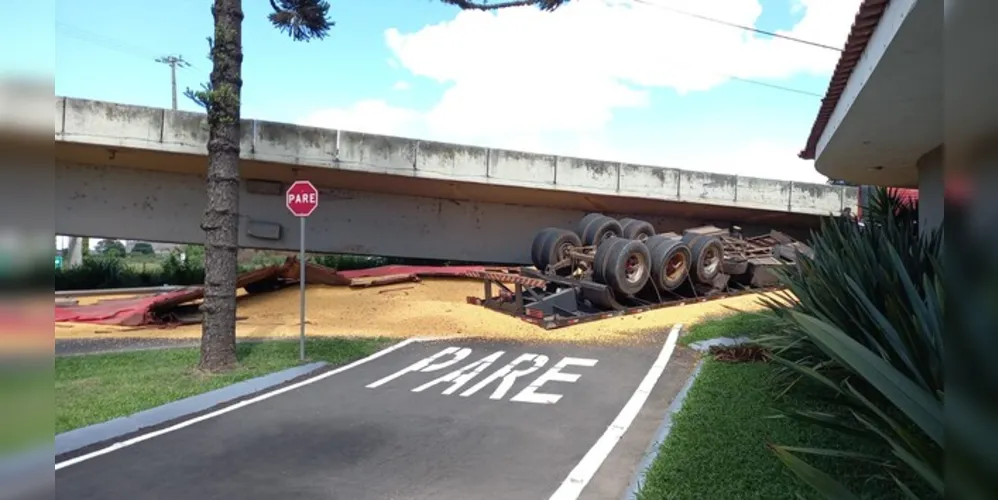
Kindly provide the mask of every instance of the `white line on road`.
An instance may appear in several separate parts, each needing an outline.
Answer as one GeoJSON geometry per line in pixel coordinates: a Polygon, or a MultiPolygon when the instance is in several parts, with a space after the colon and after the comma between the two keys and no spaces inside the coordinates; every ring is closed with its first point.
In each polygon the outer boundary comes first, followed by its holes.
{"type": "Polygon", "coordinates": [[[104,448],[55,464],[56,471],[91,459],[189,426],[230,412],[316,382],[378,358],[412,343],[433,340],[429,338],[410,338],[366,357],[346,365],[323,373],[316,376],[240,402],[177,424],[110,445],[104,448]]]}
{"type": "Polygon", "coordinates": [[[652,390],[661,376],[675,348],[682,325],[678,324],[673,326],[659,355],[640,384],[614,420],[603,434],[575,467],[549,500],[576,500],[617,443],[623,436],[643,406],[652,390]]]}

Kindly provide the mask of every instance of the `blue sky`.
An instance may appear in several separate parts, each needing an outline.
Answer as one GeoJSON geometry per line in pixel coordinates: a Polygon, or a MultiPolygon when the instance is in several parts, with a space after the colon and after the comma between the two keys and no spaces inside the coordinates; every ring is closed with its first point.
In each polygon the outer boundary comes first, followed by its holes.
{"type": "MultiPolygon", "coordinates": [[[[794,158],[804,142],[821,99],[728,79],[729,74],[822,95],[837,54],[692,19],[653,5],[608,7],[599,0],[581,0],[579,5],[558,13],[504,12],[497,15],[464,13],[431,0],[332,0],[332,15],[337,24],[328,40],[295,44],[269,25],[267,0],[245,0],[243,117],[264,119],[527,150],[777,178],[822,181],[809,163],[794,158]]],[[[210,71],[205,37],[211,34],[210,1],[55,0],[55,94],[159,107],[171,106],[169,68],[153,60],[160,55],[181,54],[194,66],[178,71],[178,88],[197,87],[210,71]]],[[[855,12],[856,0],[718,0],[711,2],[646,0],[658,4],[840,46],[855,12]]],[[[44,69],[54,48],[41,41],[0,59],[4,67],[44,69]]],[[[198,109],[181,95],[180,109],[198,109]]],[[[7,29],[43,29],[20,23],[7,29]]]]}

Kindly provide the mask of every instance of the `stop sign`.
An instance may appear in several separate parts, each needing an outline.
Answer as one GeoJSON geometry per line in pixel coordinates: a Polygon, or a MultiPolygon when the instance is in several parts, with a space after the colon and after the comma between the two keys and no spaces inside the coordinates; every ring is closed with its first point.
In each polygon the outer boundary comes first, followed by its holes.
{"type": "Polygon", "coordinates": [[[286,206],[293,215],[297,217],[309,217],[318,206],[318,191],[310,181],[300,180],[294,182],[288,189],[286,193],[286,206]]]}

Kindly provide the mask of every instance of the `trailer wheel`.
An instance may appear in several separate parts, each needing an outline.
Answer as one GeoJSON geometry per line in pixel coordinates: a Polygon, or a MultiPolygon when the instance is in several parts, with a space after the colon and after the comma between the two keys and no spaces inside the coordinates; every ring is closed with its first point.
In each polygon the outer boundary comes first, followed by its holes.
{"type": "MultiPolygon", "coordinates": [[[[573,231],[562,229],[554,229],[547,233],[546,237],[543,241],[540,256],[540,260],[544,267],[538,269],[543,273],[548,266],[555,264],[568,257],[568,250],[581,246],[581,242],[578,236],[573,231]]],[[[575,270],[571,267],[565,267],[557,270],[556,274],[565,276],[570,274],[575,270]]]]}
{"type": "Polygon", "coordinates": [[[615,237],[620,237],[622,233],[622,229],[619,222],[609,217],[601,216],[602,217],[591,219],[584,229],[581,236],[583,244],[589,246],[597,246],[607,239],[615,237]]]}
{"type": "Polygon", "coordinates": [[[598,251],[603,250],[604,255],[598,256],[597,260],[600,273],[612,290],[616,293],[629,296],[637,293],[647,285],[651,272],[651,261],[648,249],[642,241],[619,239],[600,246],[598,251]]]}
{"type": "Polygon", "coordinates": [[[692,259],[689,247],[676,237],[657,241],[654,247],[650,249],[652,278],[657,287],[667,291],[671,291],[681,286],[688,276],[692,259]]]}
{"type": "Polygon", "coordinates": [[[682,241],[682,237],[674,233],[660,233],[652,236],[645,240],[645,244],[651,253],[654,253],[655,247],[664,242],[678,241],[682,241]]]}
{"type": "Polygon", "coordinates": [[[622,219],[620,223],[622,227],[622,237],[629,239],[644,241],[655,235],[655,230],[652,224],[646,221],[631,219],[622,219]]]}
{"type": "Polygon", "coordinates": [[[546,264],[542,259],[544,249],[544,245],[547,238],[552,232],[560,231],[560,228],[548,227],[540,230],[534,237],[531,247],[531,262],[539,271],[543,272],[546,264]]]}
{"type": "Polygon", "coordinates": [[[606,217],[600,213],[589,213],[581,219],[577,226],[576,232],[578,236],[584,240],[585,239],[584,234],[586,229],[590,223],[594,221],[606,217]]]}
{"type": "Polygon", "coordinates": [[[603,241],[597,247],[595,251],[593,263],[593,281],[601,284],[608,285],[609,283],[605,270],[610,266],[610,259],[615,253],[614,247],[627,241],[619,238],[612,238],[603,241]]]}
{"type": "Polygon", "coordinates": [[[691,233],[686,233],[683,237],[683,242],[689,246],[692,258],[692,264],[690,275],[696,282],[706,285],[710,285],[715,277],[720,273],[723,260],[723,248],[720,238],[715,235],[711,235],[691,233]]]}

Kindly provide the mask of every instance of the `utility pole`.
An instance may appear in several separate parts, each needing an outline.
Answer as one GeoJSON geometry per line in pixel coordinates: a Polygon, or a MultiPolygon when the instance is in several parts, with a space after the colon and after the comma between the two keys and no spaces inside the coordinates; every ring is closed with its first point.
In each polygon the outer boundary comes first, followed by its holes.
{"type": "Polygon", "coordinates": [[[177,67],[185,68],[192,66],[181,56],[177,56],[172,55],[161,57],[156,59],[157,62],[169,65],[171,69],[172,110],[177,110],[178,105],[176,73],[177,67]]]}

